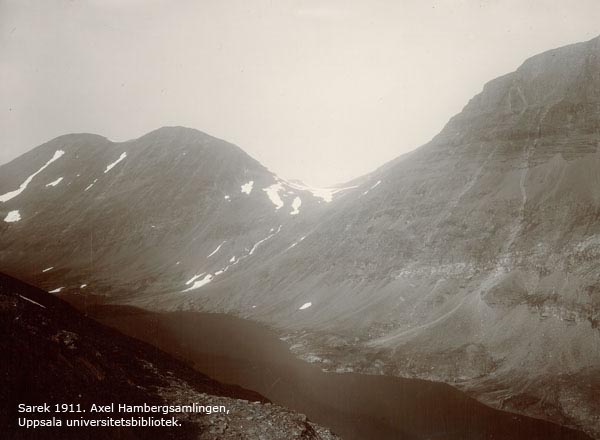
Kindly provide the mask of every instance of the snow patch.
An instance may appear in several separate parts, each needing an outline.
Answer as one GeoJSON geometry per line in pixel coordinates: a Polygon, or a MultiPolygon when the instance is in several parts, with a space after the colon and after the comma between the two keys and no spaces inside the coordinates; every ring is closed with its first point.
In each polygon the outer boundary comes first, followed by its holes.
{"type": "Polygon", "coordinates": [[[293,209],[290,213],[290,215],[295,215],[299,214],[300,211],[299,210],[300,207],[302,202],[300,197],[295,197],[295,198],[292,203],[292,207],[293,209]]]}
{"type": "Polygon", "coordinates": [[[207,274],[203,279],[199,281],[195,281],[193,285],[187,289],[183,290],[183,292],[185,292],[197,289],[211,282],[214,277],[210,274],[207,274]]]}
{"type": "Polygon", "coordinates": [[[375,184],[370,187],[370,188],[363,192],[363,195],[365,195],[369,193],[369,191],[377,187],[381,182],[381,180],[378,180],[375,184]]]}
{"type": "Polygon", "coordinates": [[[54,187],[58,185],[63,179],[63,177],[59,177],[59,178],[47,184],[46,183],[46,187],[50,187],[50,186],[54,187]]]}
{"type": "Polygon", "coordinates": [[[189,285],[193,283],[199,278],[203,275],[205,275],[204,271],[203,273],[202,273],[195,275],[189,280],[184,284],[189,285]]]}
{"type": "Polygon", "coordinates": [[[236,257],[234,255],[229,261],[230,263],[234,263],[236,261],[236,257]]]}
{"type": "Polygon", "coordinates": [[[38,306],[44,308],[46,308],[47,307],[37,302],[19,294],[18,296],[25,300],[38,306]]]}
{"type": "Polygon", "coordinates": [[[308,188],[306,189],[312,193],[314,197],[319,198],[328,203],[329,203],[333,200],[333,196],[334,192],[332,189],[324,188],[308,188]]]}
{"type": "Polygon", "coordinates": [[[285,191],[285,190],[282,184],[278,182],[268,187],[263,189],[267,194],[267,195],[271,201],[275,206],[277,210],[284,206],[284,203],[279,195],[279,191],[285,191]]]}
{"type": "Polygon", "coordinates": [[[116,165],[127,157],[127,153],[125,152],[123,152],[116,161],[112,163],[107,166],[104,172],[105,174],[115,167],[116,165]]]}
{"type": "Polygon", "coordinates": [[[23,192],[27,187],[36,175],[43,171],[47,167],[53,162],[60,158],[60,157],[64,155],[64,150],[57,150],[54,154],[52,158],[45,163],[40,169],[31,175],[20,185],[18,189],[4,194],[0,196],[0,202],[5,202],[17,196],[23,192]]]}
{"type": "Polygon", "coordinates": [[[212,251],[207,257],[208,258],[209,258],[218,252],[222,246],[222,245],[226,243],[226,241],[223,241],[222,243],[217,246],[217,248],[212,251]]]}
{"type": "Polygon", "coordinates": [[[248,196],[251,192],[253,188],[254,181],[249,181],[248,183],[241,185],[241,192],[247,194],[248,196]]]}
{"type": "Polygon", "coordinates": [[[224,198],[224,199],[229,201],[230,200],[230,196],[229,195],[225,195],[224,198]]]}
{"type": "Polygon", "coordinates": [[[276,235],[276,234],[280,232],[282,226],[280,225],[276,232],[274,232],[269,235],[263,239],[254,244],[250,251],[248,255],[253,255],[253,254],[259,245],[276,235]]]}
{"type": "Polygon", "coordinates": [[[4,219],[4,221],[8,223],[17,222],[21,220],[21,216],[19,211],[18,210],[14,210],[9,212],[8,213],[4,219]]]}
{"type": "Polygon", "coordinates": [[[80,284],[80,289],[85,289],[83,288],[87,287],[87,284],[82,284],[81,286],[80,284]]]}
{"type": "Polygon", "coordinates": [[[90,188],[94,186],[94,185],[98,180],[99,179],[95,179],[93,182],[84,189],[84,192],[88,191],[90,188]]]}
{"type": "Polygon", "coordinates": [[[304,310],[312,306],[312,302],[306,302],[308,303],[304,303],[299,309],[300,310],[304,310]]]}
{"type": "Polygon", "coordinates": [[[286,251],[293,248],[301,242],[306,238],[306,236],[302,236],[299,240],[291,244],[286,250],[286,251]]]}
{"type": "Polygon", "coordinates": [[[340,192],[352,189],[357,188],[357,186],[353,186],[340,188],[318,188],[312,187],[305,185],[286,181],[285,183],[289,186],[297,190],[306,191],[310,192],[314,197],[319,198],[328,203],[332,201],[334,195],[340,192]]]}
{"type": "Polygon", "coordinates": [[[61,287],[57,288],[48,292],[49,293],[59,293],[62,289],[63,291],[64,287],[61,287]]]}
{"type": "Polygon", "coordinates": [[[47,272],[53,269],[55,267],[49,267],[44,269],[43,268],[42,273],[43,273],[47,272]]]}

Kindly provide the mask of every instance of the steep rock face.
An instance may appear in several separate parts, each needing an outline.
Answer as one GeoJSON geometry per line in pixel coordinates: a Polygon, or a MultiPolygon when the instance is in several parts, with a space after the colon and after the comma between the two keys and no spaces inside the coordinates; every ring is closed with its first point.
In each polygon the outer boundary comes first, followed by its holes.
{"type": "Polygon", "coordinates": [[[192,299],[200,308],[240,313],[297,331],[295,349],[307,358],[337,358],[339,368],[424,377],[454,382],[491,404],[582,427],[600,436],[597,382],[600,377],[600,299],[598,295],[600,250],[600,38],[534,56],[513,73],[491,82],[428,144],[367,176],[364,182],[321,215],[316,226],[301,244],[282,254],[272,242],[267,265],[252,269],[261,275],[235,274],[192,299]],[[367,361],[373,351],[384,360],[379,368],[367,361]],[[310,309],[297,309],[310,301],[310,309]],[[557,380],[561,386],[549,388],[557,380]]]}
{"type": "MultiPolygon", "coordinates": [[[[318,224],[301,244],[270,263],[269,280],[272,284],[285,283],[285,290],[320,290],[323,283],[341,287],[338,296],[347,298],[354,285],[361,292],[370,291],[361,304],[370,307],[381,301],[406,309],[402,292],[420,290],[406,281],[409,277],[459,279],[456,286],[437,286],[437,296],[469,290],[466,284],[482,286],[481,302],[488,307],[511,307],[527,303],[546,315],[554,305],[571,303],[572,318],[594,327],[597,319],[596,277],[588,269],[598,258],[596,234],[598,230],[599,172],[598,131],[599,101],[591,91],[599,89],[598,44],[597,40],[556,50],[528,60],[518,71],[492,82],[428,144],[373,173],[362,186],[340,200],[318,219],[318,224]],[[510,286],[513,293],[501,298],[488,292],[505,285],[510,286]],[[515,94],[529,103],[521,108],[511,103],[515,94]],[[568,272],[581,272],[582,278],[567,280],[568,272]],[[539,285],[537,290],[531,288],[532,281],[539,285]]],[[[322,308],[330,306],[343,316],[331,287],[327,285],[322,308]]],[[[394,308],[383,318],[386,322],[398,312],[394,308]]],[[[347,301],[349,309],[356,311],[356,301],[347,301]]],[[[260,291],[264,286],[260,280],[252,280],[260,291]]],[[[284,299],[290,295],[273,293],[284,299]]]]}

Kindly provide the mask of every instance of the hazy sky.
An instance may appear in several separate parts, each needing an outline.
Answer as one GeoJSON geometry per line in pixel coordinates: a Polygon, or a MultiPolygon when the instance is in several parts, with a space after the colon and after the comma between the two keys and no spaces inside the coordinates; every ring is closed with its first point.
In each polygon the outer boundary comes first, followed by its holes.
{"type": "Polygon", "coordinates": [[[71,132],[94,132],[116,140],[129,140],[164,125],[188,125],[237,144],[268,167],[286,178],[299,178],[318,186],[350,179],[428,141],[491,79],[515,69],[528,57],[548,49],[592,38],[600,34],[600,0],[453,0],[323,1],[301,0],[36,0],[0,0],[0,164],[54,137],[71,132]]]}

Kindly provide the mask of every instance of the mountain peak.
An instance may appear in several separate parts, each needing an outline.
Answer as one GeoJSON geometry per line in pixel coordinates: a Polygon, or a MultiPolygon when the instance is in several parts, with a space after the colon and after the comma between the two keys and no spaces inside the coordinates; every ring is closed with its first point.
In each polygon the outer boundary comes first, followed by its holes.
{"type": "Polygon", "coordinates": [[[219,139],[197,129],[183,126],[164,126],[147,133],[138,139],[175,139],[198,140],[204,140],[208,139],[212,140],[219,139]]]}
{"type": "Polygon", "coordinates": [[[248,154],[236,145],[197,129],[181,126],[165,126],[154,130],[132,141],[137,144],[141,144],[147,146],[156,146],[174,148],[184,148],[188,146],[199,146],[208,147],[214,151],[223,150],[231,152],[229,153],[241,154],[251,159],[248,154]]]}
{"type": "Polygon", "coordinates": [[[541,131],[550,132],[559,132],[566,129],[572,133],[589,134],[595,131],[596,106],[600,103],[600,36],[588,41],[556,48],[536,55],[526,60],[515,71],[496,78],[486,83],[481,92],[470,100],[461,113],[452,118],[441,133],[436,138],[443,145],[453,144],[456,136],[473,141],[495,138],[509,140],[526,139],[541,135],[541,131]]]}
{"type": "Polygon", "coordinates": [[[148,135],[155,134],[176,134],[187,133],[200,135],[209,136],[208,134],[197,129],[189,127],[183,126],[162,126],[146,134],[148,135]]]}
{"type": "Polygon", "coordinates": [[[110,140],[104,136],[98,134],[82,132],[80,133],[72,133],[64,134],[52,139],[47,143],[67,143],[67,144],[79,142],[105,142],[110,140]]]}
{"type": "Polygon", "coordinates": [[[554,104],[563,100],[571,102],[588,102],[600,100],[600,36],[588,41],[573,44],[549,50],[531,57],[524,61],[517,70],[492,80],[485,84],[482,93],[473,98],[465,109],[480,112],[488,112],[500,110],[504,112],[519,112],[525,108],[529,108],[550,105],[554,104]]]}

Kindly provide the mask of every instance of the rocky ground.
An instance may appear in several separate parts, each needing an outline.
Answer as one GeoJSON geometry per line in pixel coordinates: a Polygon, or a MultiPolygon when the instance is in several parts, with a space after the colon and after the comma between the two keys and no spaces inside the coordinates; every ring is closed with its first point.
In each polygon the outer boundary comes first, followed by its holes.
{"type": "Polygon", "coordinates": [[[199,402],[204,405],[223,405],[230,410],[230,414],[220,414],[209,417],[192,414],[184,414],[181,418],[201,427],[201,433],[197,438],[203,440],[238,439],[242,438],[266,440],[293,440],[297,439],[316,440],[334,440],[340,438],[329,430],[310,422],[305,415],[299,414],[270,403],[252,402],[224,397],[211,396],[203,393],[199,393],[184,382],[173,381],[168,388],[161,389],[160,394],[169,402],[176,404],[184,404],[191,401],[199,402]]]}
{"type": "MultiPolygon", "coordinates": [[[[0,341],[2,356],[0,371],[3,386],[0,391],[0,433],[3,438],[20,439],[88,438],[93,439],[181,438],[188,439],[338,439],[329,430],[315,425],[304,416],[271,404],[263,396],[236,386],[224,385],[199,373],[186,364],[149,345],[123,335],[86,317],[64,302],[45,292],[0,274],[0,326],[4,336],[0,341]],[[203,405],[223,405],[229,410],[229,414],[177,414],[183,426],[175,428],[47,428],[28,429],[17,426],[17,419],[25,415],[17,413],[17,404],[68,403],[81,404],[83,408],[89,408],[91,404],[125,403],[135,405],[146,403],[150,405],[188,405],[193,402],[203,405]]],[[[36,418],[51,418],[45,415],[36,418]]]]}

